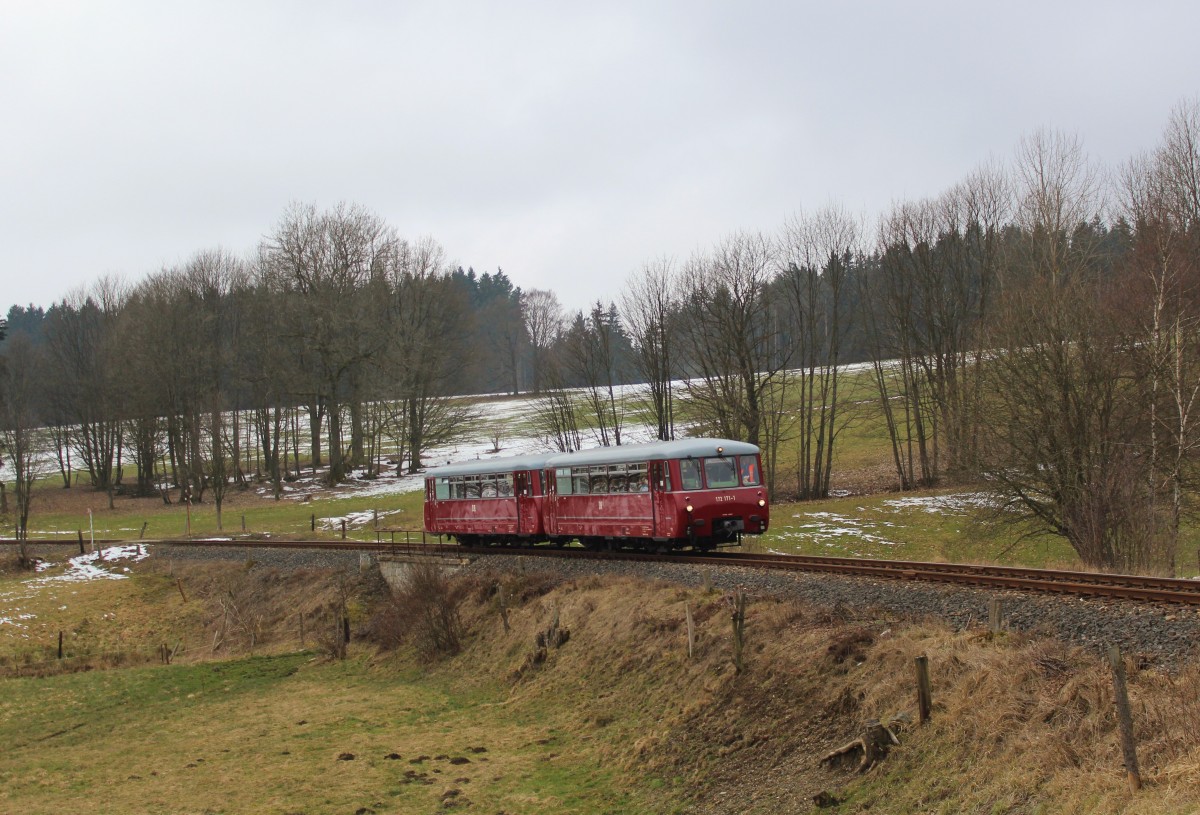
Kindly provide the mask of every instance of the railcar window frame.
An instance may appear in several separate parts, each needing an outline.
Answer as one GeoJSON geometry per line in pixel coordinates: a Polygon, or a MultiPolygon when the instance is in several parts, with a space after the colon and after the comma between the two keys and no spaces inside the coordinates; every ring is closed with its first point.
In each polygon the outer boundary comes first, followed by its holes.
{"type": "Polygon", "coordinates": [[[716,456],[703,458],[704,481],[708,489],[731,489],[740,486],[740,472],[736,459],[731,456],[716,456]]]}
{"type": "Polygon", "coordinates": [[[703,468],[699,459],[679,459],[680,479],[680,491],[692,491],[704,489],[703,474],[703,468]]]}
{"type": "Polygon", "coordinates": [[[757,456],[747,455],[742,455],[737,457],[739,464],[738,469],[741,486],[749,487],[761,485],[760,469],[757,456]]]}
{"type": "Polygon", "coordinates": [[[560,467],[555,469],[555,475],[556,493],[559,495],[574,495],[572,475],[572,468],[568,467],[560,467]]]}
{"type": "Polygon", "coordinates": [[[484,500],[511,499],[515,495],[513,474],[509,472],[451,476],[444,476],[434,479],[434,496],[436,500],[484,500]]]}

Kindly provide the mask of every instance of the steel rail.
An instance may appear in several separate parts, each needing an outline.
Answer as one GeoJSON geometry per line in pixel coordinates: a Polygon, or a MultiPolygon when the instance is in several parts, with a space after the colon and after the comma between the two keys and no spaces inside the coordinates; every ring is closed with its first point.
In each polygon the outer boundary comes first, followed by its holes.
{"type": "MultiPolygon", "coordinates": [[[[442,543],[392,543],[388,541],[324,540],[241,540],[193,538],[183,539],[102,542],[107,543],[166,544],[176,546],[212,546],[250,550],[257,548],[320,549],[331,551],[366,551],[399,554],[422,554],[431,556],[488,555],[517,555],[541,557],[577,557],[587,559],[685,563],[695,565],[732,566],[978,586],[996,589],[1048,592],[1077,596],[1114,598],[1146,602],[1200,605],[1200,580],[1119,574],[968,564],[735,552],[656,554],[640,552],[592,550],[552,547],[470,546],[442,543]]],[[[66,545],[78,546],[77,541],[52,541],[66,545]]],[[[51,541],[28,541],[34,545],[51,541]]]]}

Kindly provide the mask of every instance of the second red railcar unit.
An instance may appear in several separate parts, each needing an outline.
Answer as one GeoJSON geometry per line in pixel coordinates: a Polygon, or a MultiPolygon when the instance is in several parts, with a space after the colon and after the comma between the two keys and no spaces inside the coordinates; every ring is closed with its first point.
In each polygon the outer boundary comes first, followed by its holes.
{"type": "Polygon", "coordinates": [[[431,469],[426,474],[424,512],[425,530],[441,535],[451,535],[464,545],[483,543],[531,543],[545,540],[542,507],[545,483],[544,467],[548,454],[474,461],[431,469]]]}

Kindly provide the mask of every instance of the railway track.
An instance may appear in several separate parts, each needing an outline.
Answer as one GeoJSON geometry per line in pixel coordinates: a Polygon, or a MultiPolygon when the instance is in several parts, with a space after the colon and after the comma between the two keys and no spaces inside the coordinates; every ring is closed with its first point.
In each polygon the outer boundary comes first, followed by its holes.
{"type": "MultiPolygon", "coordinates": [[[[595,551],[549,547],[468,547],[445,543],[335,540],[262,541],[193,539],[188,541],[140,541],[185,546],[215,546],[251,550],[256,547],[358,551],[449,556],[515,554],[540,557],[578,557],[590,559],[688,563],[694,565],[734,566],[775,570],[830,573],[853,576],[977,586],[995,589],[1044,592],[1086,597],[1123,599],[1143,602],[1200,605],[1200,580],[982,565],[735,552],[660,554],[620,551],[595,551]]],[[[77,545],[76,541],[29,541],[33,544],[77,545]]]]}

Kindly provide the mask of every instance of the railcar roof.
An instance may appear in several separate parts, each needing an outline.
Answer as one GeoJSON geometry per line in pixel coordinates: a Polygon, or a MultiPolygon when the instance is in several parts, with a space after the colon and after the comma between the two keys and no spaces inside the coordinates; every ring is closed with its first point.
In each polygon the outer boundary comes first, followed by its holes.
{"type": "Polygon", "coordinates": [[[724,455],[751,455],[759,453],[759,448],[752,444],[735,440],[704,438],[678,440],[595,448],[589,450],[553,455],[546,460],[545,467],[580,466],[669,459],[710,457],[719,455],[716,448],[721,447],[724,455]]]}
{"type": "Polygon", "coordinates": [[[467,475],[505,473],[519,471],[544,469],[546,460],[558,454],[547,453],[531,455],[502,457],[475,460],[428,469],[425,474],[425,478],[467,475]]]}

